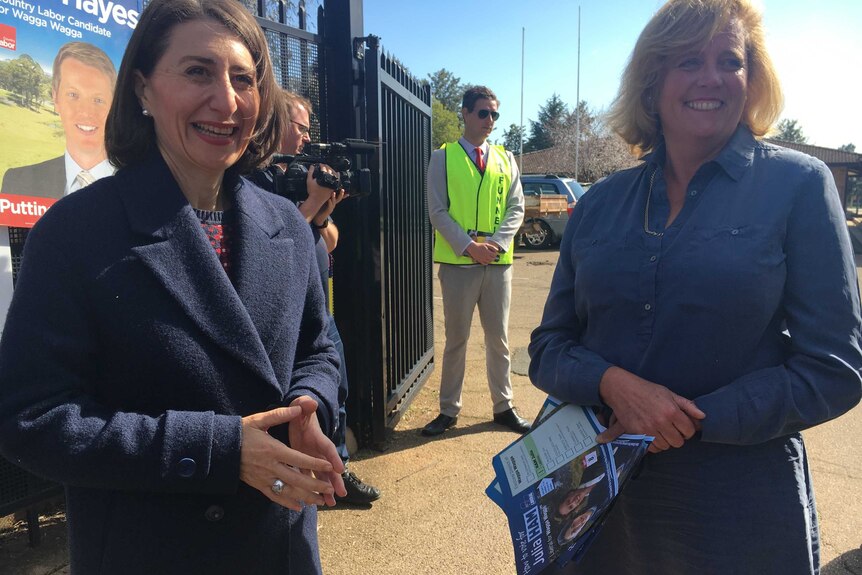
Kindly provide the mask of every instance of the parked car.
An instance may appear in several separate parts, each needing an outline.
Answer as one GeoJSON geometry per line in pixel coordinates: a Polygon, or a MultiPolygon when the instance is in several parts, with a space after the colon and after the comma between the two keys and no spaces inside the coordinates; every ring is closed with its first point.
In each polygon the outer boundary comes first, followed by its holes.
{"type": "Polygon", "coordinates": [[[571,178],[560,177],[552,174],[544,175],[525,174],[520,177],[526,200],[532,197],[565,197],[567,206],[566,213],[562,213],[552,210],[539,210],[527,208],[524,223],[521,230],[521,237],[527,249],[537,249],[546,248],[558,243],[562,237],[569,215],[580,197],[584,194],[585,190],[578,182],[571,178]]]}

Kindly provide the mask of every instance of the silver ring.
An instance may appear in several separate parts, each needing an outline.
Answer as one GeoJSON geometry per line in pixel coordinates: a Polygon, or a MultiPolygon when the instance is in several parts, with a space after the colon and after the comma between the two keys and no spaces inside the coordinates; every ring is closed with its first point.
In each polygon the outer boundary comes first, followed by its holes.
{"type": "Polygon", "coordinates": [[[276,494],[279,495],[281,494],[285,485],[283,481],[279,479],[276,479],[271,486],[272,491],[276,494]]]}

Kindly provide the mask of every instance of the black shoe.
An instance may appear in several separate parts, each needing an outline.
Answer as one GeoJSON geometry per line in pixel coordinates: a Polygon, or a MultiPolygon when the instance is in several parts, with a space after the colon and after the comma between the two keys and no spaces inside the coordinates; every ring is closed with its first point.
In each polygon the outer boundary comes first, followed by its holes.
{"type": "Polygon", "coordinates": [[[359,505],[367,505],[379,498],[381,494],[378,489],[361,481],[356,475],[346,469],[342,474],[342,478],[347,492],[346,496],[342,497],[335,495],[336,503],[345,503],[359,505]]]}
{"type": "Polygon", "coordinates": [[[512,408],[503,412],[494,414],[493,419],[494,422],[507,427],[513,431],[522,434],[527,433],[531,428],[530,423],[518,415],[514,408],[512,408]]]}
{"type": "Polygon", "coordinates": [[[436,436],[441,434],[449,428],[455,425],[457,421],[457,417],[452,417],[441,414],[429,423],[422,429],[421,434],[425,436],[436,436]]]}

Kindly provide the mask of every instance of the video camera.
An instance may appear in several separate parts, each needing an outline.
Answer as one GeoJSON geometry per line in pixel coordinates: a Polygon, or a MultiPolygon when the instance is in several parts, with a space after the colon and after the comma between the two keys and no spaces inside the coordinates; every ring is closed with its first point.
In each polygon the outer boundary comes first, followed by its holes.
{"type": "Polygon", "coordinates": [[[326,164],[336,171],[336,176],[317,169],[314,178],[319,185],[337,191],[344,190],[345,198],[359,198],[369,195],[371,191],[371,181],[370,170],[365,167],[351,172],[351,161],[348,155],[370,154],[377,148],[376,144],[359,139],[346,139],[341,142],[305,144],[302,154],[294,155],[274,154],[271,165],[251,175],[251,179],[257,184],[267,190],[295,202],[303,201],[308,197],[307,176],[310,167],[326,164]],[[278,164],[287,164],[287,171],[283,170],[278,164]]]}

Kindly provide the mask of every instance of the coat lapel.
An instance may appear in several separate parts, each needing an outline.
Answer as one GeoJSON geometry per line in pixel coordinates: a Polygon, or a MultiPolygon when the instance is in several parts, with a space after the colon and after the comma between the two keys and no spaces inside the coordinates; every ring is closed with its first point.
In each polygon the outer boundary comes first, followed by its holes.
{"type": "Polygon", "coordinates": [[[131,249],[178,303],[189,318],[213,341],[271,385],[279,386],[268,356],[250,316],[219,262],[214,250],[207,240],[198,220],[161,157],[157,156],[149,161],[143,170],[128,170],[118,173],[118,177],[127,180],[121,182],[122,197],[132,231],[146,236],[151,240],[131,249]]]}
{"type": "Polygon", "coordinates": [[[232,246],[232,253],[236,266],[235,283],[237,292],[267,352],[278,342],[283,326],[287,321],[285,299],[296,296],[290,290],[307,289],[307,284],[297,285],[297,276],[292,273],[296,268],[294,241],[276,207],[270,204],[247,182],[243,182],[236,192],[234,204],[239,232],[232,246]]]}

